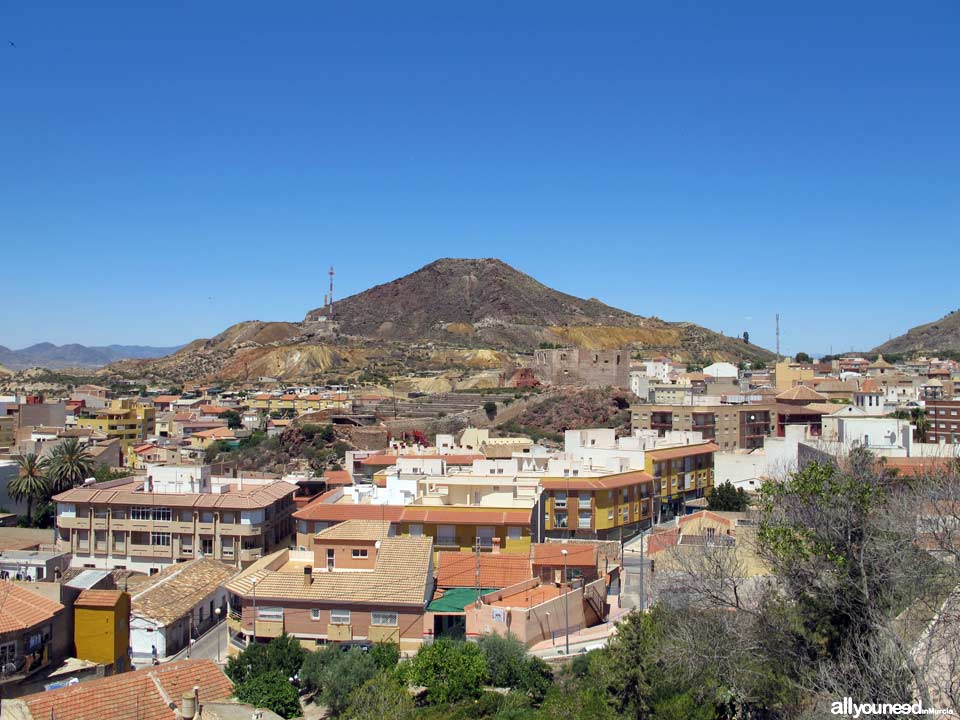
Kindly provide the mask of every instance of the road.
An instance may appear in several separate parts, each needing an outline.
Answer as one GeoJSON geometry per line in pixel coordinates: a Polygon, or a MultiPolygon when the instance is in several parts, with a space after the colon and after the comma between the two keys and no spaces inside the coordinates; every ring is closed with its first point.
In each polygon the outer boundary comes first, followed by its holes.
{"type": "MultiPolygon", "coordinates": [[[[204,635],[197,639],[189,649],[183,649],[178,653],[166,659],[164,663],[187,658],[197,658],[218,660],[218,645],[219,647],[219,661],[225,664],[227,657],[227,645],[228,639],[227,624],[224,620],[207,631],[204,635]]],[[[150,667],[153,663],[147,658],[138,657],[134,661],[134,667],[139,668],[150,667]]]]}
{"type": "Polygon", "coordinates": [[[643,535],[639,535],[626,543],[623,550],[623,574],[621,590],[621,606],[627,609],[641,609],[641,592],[642,590],[647,604],[649,606],[650,590],[649,586],[650,576],[650,562],[641,553],[641,542],[643,542],[643,535]],[[647,586],[642,585],[646,580],[647,586]]]}

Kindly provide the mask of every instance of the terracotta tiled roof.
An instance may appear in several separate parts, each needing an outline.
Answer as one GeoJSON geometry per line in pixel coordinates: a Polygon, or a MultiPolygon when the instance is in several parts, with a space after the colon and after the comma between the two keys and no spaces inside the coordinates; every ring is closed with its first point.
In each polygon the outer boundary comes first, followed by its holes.
{"type": "Polygon", "coordinates": [[[522,525],[529,526],[531,519],[531,509],[508,510],[495,508],[467,508],[443,507],[405,506],[401,515],[401,522],[453,524],[476,525],[522,525]]]}
{"type": "Polygon", "coordinates": [[[301,520],[336,522],[342,522],[349,519],[386,520],[392,522],[399,522],[403,510],[403,506],[389,505],[378,505],[323,502],[327,494],[324,494],[305,507],[295,512],[292,517],[301,520]]]}
{"type": "Polygon", "coordinates": [[[164,720],[173,720],[175,711],[167,704],[173,702],[179,707],[184,693],[198,686],[200,702],[229,698],[233,691],[233,684],[211,659],[187,659],[159,666],[87,681],[63,688],[25,696],[20,699],[34,720],[164,720]]]}
{"type": "Polygon", "coordinates": [[[262,566],[253,565],[225,585],[229,591],[244,596],[252,595],[252,579],[256,577],[256,596],[258,600],[303,600],[319,602],[366,603],[424,606],[428,599],[428,592],[432,579],[432,540],[427,537],[383,538],[378,551],[374,569],[314,573],[311,584],[305,584],[302,572],[269,571],[266,566],[274,559],[288,553],[285,549],[265,559],[269,562],[262,566]]]}
{"type": "Polygon", "coordinates": [[[327,528],[319,533],[314,537],[326,540],[335,539],[364,540],[379,540],[389,536],[391,525],[390,521],[370,520],[350,519],[327,528]]]}
{"type": "Polygon", "coordinates": [[[646,453],[655,460],[662,460],[682,458],[691,455],[716,452],[720,449],[718,445],[710,442],[699,444],[693,444],[669,448],[651,450],[646,453]]]}
{"type": "Polygon", "coordinates": [[[59,494],[53,498],[56,502],[152,506],[162,499],[164,505],[172,507],[188,507],[234,509],[238,510],[263,508],[296,491],[296,485],[279,480],[266,485],[255,486],[248,491],[218,493],[157,493],[141,492],[143,480],[135,480],[112,487],[77,487],[59,494]]]}
{"type": "Polygon", "coordinates": [[[115,608],[124,593],[120,590],[106,590],[88,589],[80,593],[74,603],[75,607],[92,608],[115,608]]]}
{"type": "Polygon", "coordinates": [[[180,399],[181,396],[177,395],[158,395],[153,398],[153,402],[156,404],[158,403],[162,404],[167,403],[167,404],[172,403],[180,399]]]}
{"type": "Polygon", "coordinates": [[[829,399],[827,397],[807,386],[803,385],[798,385],[777,395],[775,399],[779,401],[804,401],[808,402],[825,401],[829,399]]]}
{"type": "Polygon", "coordinates": [[[557,543],[538,543],[533,546],[533,565],[562,566],[564,562],[563,550],[567,550],[566,563],[570,566],[585,566],[596,567],[598,554],[597,544],[589,543],[557,543]]]}
{"type": "Polygon", "coordinates": [[[215,560],[199,558],[183,563],[175,564],[154,575],[138,587],[131,604],[131,614],[153,620],[162,625],[172,623],[189,613],[196,605],[235,575],[237,570],[230,566],[215,560]]]}
{"type": "Polygon", "coordinates": [[[545,489],[594,490],[615,489],[634,485],[645,482],[653,482],[654,477],[644,471],[635,471],[599,477],[542,478],[540,485],[545,489]]]}
{"type": "MultiPolygon", "coordinates": [[[[532,575],[529,556],[525,555],[484,553],[479,556],[480,574],[480,587],[485,588],[503,588],[530,579],[532,575]]],[[[476,570],[478,557],[472,553],[466,553],[455,551],[442,551],[437,554],[436,585],[441,588],[462,587],[475,587],[477,582],[476,570]]]]}
{"type": "Polygon", "coordinates": [[[329,470],[324,473],[323,477],[327,485],[353,485],[353,480],[352,476],[348,471],[342,470],[329,470]]]}
{"type": "Polygon", "coordinates": [[[63,610],[63,605],[17,585],[10,581],[0,581],[0,633],[21,631],[49,621],[59,612],[63,610]]]}
{"type": "Polygon", "coordinates": [[[40,545],[53,545],[56,541],[55,531],[51,529],[23,528],[10,527],[0,527],[0,550],[24,550],[36,548],[40,545]]]}
{"type": "Polygon", "coordinates": [[[221,426],[193,433],[193,437],[204,438],[231,438],[235,437],[234,431],[225,426],[221,426]]]}
{"type": "Polygon", "coordinates": [[[375,454],[367,457],[360,461],[362,465],[371,466],[389,466],[394,464],[397,459],[397,455],[381,454],[375,454]]]}

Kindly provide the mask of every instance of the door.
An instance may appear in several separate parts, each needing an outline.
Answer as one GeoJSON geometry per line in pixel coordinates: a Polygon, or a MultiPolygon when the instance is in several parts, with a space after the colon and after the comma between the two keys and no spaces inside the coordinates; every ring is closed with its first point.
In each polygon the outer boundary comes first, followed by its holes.
{"type": "Polygon", "coordinates": [[[332,571],[335,567],[335,550],[332,548],[328,548],[326,551],[326,566],[328,571],[332,571]]]}

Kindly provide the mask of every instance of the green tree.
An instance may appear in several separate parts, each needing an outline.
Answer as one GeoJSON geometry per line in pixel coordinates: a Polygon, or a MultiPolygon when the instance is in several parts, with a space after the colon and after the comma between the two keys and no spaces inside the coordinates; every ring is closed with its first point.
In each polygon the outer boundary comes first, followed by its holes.
{"type": "Polygon", "coordinates": [[[487,400],[483,405],[483,409],[490,420],[497,415],[497,404],[491,400],[487,400]]]}
{"type": "Polygon", "coordinates": [[[808,354],[804,352],[797,352],[794,357],[795,362],[800,363],[804,363],[808,364],[813,362],[813,358],[808,354]]]}
{"type": "Polygon", "coordinates": [[[47,477],[47,462],[33,453],[18,457],[18,475],[10,481],[7,488],[8,494],[16,501],[26,500],[27,506],[26,515],[30,524],[34,524],[33,507],[35,502],[42,502],[49,497],[50,483],[47,477]]]}
{"type": "Polygon", "coordinates": [[[376,644],[370,651],[370,655],[381,670],[392,670],[396,668],[400,658],[400,653],[398,645],[394,643],[385,642],[376,644]]]}
{"type": "Polygon", "coordinates": [[[414,715],[414,703],[407,689],[401,684],[393,673],[383,671],[369,679],[351,693],[349,704],[343,716],[349,720],[409,720],[414,715]]]}
{"type": "Polygon", "coordinates": [[[548,665],[539,658],[527,655],[525,646],[512,636],[503,637],[495,634],[485,634],[477,642],[486,662],[491,684],[497,687],[515,689],[528,696],[537,704],[543,701],[545,695],[552,683],[552,673],[548,665]]]}
{"type": "Polygon", "coordinates": [[[252,643],[240,653],[229,657],[226,664],[225,673],[235,684],[240,684],[253,677],[263,674],[270,670],[266,646],[259,643],[252,643]]]}
{"type": "Polygon", "coordinates": [[[82,484],[85,479],[93,476],[94,472],[95,462],[88,448],[80,444],[77,438],[69,438],[55,447],[50,456],[48,475],[50,479],[52,493],[59,493],[82,484]]]}
{"type": "Polygon", "coordinates": [[[270,641],[267,647],[266,659],[269,667],[285,674],[288,678],[294,676],[300,671],[307,653],[297,638],[284,633],[270,641]]]}
{"type": "Polygon", "coordinates": [[[735,488],[729,480],[711,489],[707,496],[708,506],[710,510],[718,511],[741,512],[745,511],[749,505],[749,498],[746,492],[741,488],[735,488]]]}
{"type": "Polygon", "coordinates": [[[293,718],[302,715],[302,710],[296,688],[290,683],[288,677],[278,670],[272,670],[255,676],[234,687],[234,695],[240,701],[258,707],[266,708],[285,718],[293,718]]]}
{"type": "Polygon", "coordinates": [[[334,716],[340,715],[351,702],[351,695],[360,687],[378,673],[377,664],[370,655],[359,648],[354,647],[345,652],[341,652],[327,664],[321,675],[320,700],[334,716]]]}
{"type": "Polygon", "coordinates": [[[610,705],[607,697],[601,689],[585,686],[574,688],[554,688],[548,694],[540,711],[539,717],[543,720],[616,720],[618,716],[610,705]]]}
{"type": "Polygon", "coordinates": [[[238,411],[230,409],[232,410],[227,410],[219,414],[219,418],[227,421],[227,427],[230,429],[238,429],[243,427],[242,419],[238,411]]]}
{"type": "Polygon", "coordinates": [[[408,683],[426,687],[428,701],[433,704],[453,703],[468,699],[479,697],[482,687],[488,676],[487,667],[482,653],[476,644],[444,639],[440,639],[433,643],[422,647],[418,652],[404,667],[404,673],[408,683]]]}
{"type": "Polygon", "coordinates": [[[304,690],[308,692],[319,692],[322,687],[322,681],[323,673],[328,664],[334,661],[341,651],[337,645],[329,644],[320,649],[306,654],[300,670],[300,682],[304,690]]]}

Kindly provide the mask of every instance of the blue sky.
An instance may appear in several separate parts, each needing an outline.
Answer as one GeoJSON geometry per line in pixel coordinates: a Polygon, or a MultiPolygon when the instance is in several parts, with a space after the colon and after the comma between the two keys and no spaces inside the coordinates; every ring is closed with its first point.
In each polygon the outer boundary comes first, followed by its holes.
{"type": "Polygon", "coordinates": [[[499,257],[554,287],[643,314],[695,322],[773,347],[775,313],[780,311],[785,352],[865,349],[960,305],[940,289],[960,261],[960,48],[956,41],[960,7],[956,2],[561,3],[103,2],[6,3],[0,9],[0,228],[4,262],[0,344],[16,348],[37,341],[171,345],[214,334],[240,319],[296,320],[322,302],[328,265],[335,264],[340,297],[392,279],[440,257],[499,257]]]}

